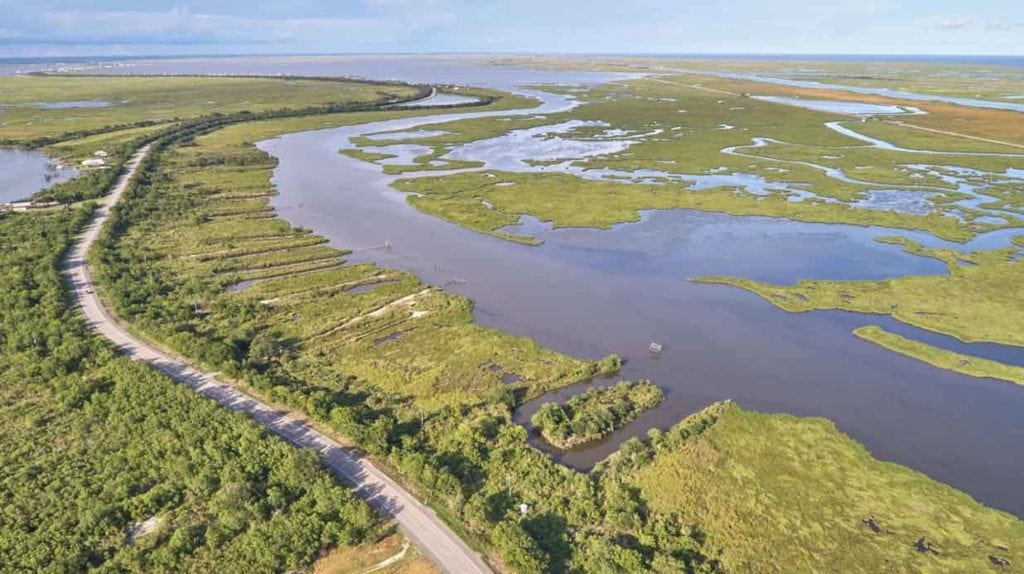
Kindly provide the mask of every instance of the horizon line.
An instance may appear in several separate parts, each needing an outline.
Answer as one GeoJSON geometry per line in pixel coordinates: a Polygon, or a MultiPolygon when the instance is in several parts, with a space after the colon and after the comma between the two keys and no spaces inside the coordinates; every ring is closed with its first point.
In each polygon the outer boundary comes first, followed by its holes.
{"type": "Polygon", "coordinates": [[[663,51],[641,52],[551,52],[463,50],[457,51],[370,52],[259,52],[213,53],[121,54],[97,55],[43,55],[33,56],[0,54],[0,60],[86,60],[105,59],[110,60],[200,58],[262,57],[333,56],[489,56],[499,55],[508,56],[564,56],[637,57],[649,56],[666,57],[738,57],[743,58],[802,57],[813,58],[818,57],[869,58],[873,59],[888,58],[1024,58],[1024,54],[980,53],[957,53],[953,52],[931,53],[869,53],[805,52],[675,52],[663,51]]]}

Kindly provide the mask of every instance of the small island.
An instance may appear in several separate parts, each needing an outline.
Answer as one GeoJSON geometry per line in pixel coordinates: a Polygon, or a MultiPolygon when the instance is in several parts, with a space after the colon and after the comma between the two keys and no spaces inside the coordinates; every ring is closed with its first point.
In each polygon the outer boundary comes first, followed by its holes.
{"type": "Polygon", "coordinates": [[[662,390],[647,380],[635,382],[623,381],[611,387],[590,389],[586,393],[573,397],[563,404],[546,402],[530,420],[548,442],[561,449],[568,449],[603,438],[633,420],[642,412],[659,404],[664,398],[662,390]]]}

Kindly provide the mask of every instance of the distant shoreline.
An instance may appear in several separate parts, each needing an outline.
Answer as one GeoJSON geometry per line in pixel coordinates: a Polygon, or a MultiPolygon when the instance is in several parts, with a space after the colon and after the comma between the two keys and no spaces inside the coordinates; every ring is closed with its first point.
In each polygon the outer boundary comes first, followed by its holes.
{"type": "Polygon", "coordinates": [[[157,60],[228,58],[335,57],[405,57],[427,59],[435,57],[468,57],[521,56],[618,57],[680,59],[815,61],[950,63],[999,65],[1024,67],[1024,54],[1015,55],[1007,54],[851,54],[803,53],[641,53],[585,53],[477,52],[446,52],[424,53],[383,52],[379,53],[277,53],[255,54],[177,54],[98,56],[60,56],[48,57],[26,56],[0,56],[0,64],[80,64],[93,62],[100,63],[157,60]]]}

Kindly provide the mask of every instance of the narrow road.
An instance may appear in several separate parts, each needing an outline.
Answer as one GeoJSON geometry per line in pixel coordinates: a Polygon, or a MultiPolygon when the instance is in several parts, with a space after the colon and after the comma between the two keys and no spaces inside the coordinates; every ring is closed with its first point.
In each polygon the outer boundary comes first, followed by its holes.
{"type": "Polygon", "coordinates": [[[952,131],[930,128],[906,123],[901,121],[891,120],[886,123],[913,129],[974,140],[989,143],[1024,149],[1024,145],[1004,141],[965,134],[952,131]]]}
{"type": "Polygon", "coordinates": [[[404,535],[442,570],[454,574],[487,573],[491,571],[476,552],[471,549],[430,510],[365,458],[342,446],[309,425],[248,396],[236,388],[217,379],[214,373],[203,372],[159,350],[132,335],[110,317],[96,294],[86,262],[86,255],[97,239],[110,214],[111,208],[119,201],[148,151],[147,146],[137,151],[128,164],[125,172],[97,210],[94,219],[80,237],[69,254],[65,269],[76,300],[91,327],[114,344],[126,355],[136,360],[143,361],[196,391],[230,409],[243,412],[288,442],[298,447],[313,448],[320,452],[327,467],[342,481],[353,485],[355,494],[365,499],[380,512],[396,521],[404,535]]]}

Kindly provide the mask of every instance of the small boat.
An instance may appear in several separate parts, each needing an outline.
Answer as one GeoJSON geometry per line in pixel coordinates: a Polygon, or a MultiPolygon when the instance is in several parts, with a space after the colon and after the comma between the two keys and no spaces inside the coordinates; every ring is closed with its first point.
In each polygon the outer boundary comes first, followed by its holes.
{"type": "Polygon", "coordinates": [[[653,354],[660,354],[663,348],[661,344],[653,342],[649,344],[649,351],[653,354]]]}

